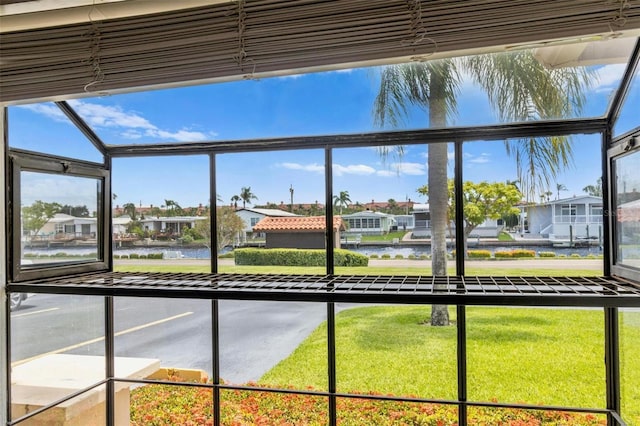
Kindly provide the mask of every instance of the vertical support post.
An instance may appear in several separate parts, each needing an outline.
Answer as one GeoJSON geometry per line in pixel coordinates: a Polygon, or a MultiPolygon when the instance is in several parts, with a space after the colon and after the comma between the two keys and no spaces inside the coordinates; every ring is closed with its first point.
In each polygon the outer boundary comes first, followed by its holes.
{"type": "Polygon", "coordinates": [[[329,413],[329,426],[336,426],[337,422],[337,399],[335,393],[337,392],[336,365],[335,329],[335,304],[331,302],[327,304],[327,322],[328,370],[328,381],[329,399],[328,403],[329,413]]]}
{"type": "MultiPolygon", "coordinates": [[[[605,323],[605,357],[606,379],[606,395],[607,409],[620,414],[621,409],[620,394],[620,369],[619,346],[619,337],[618,308],[604,307],[605,323]]],[[[607,422],[608,426],[618,425],[617,421],[610,413],[607,417],[607,422]]]]}
{"type": "MultiPolygon", "coordinates": [[[[335,325],[335,306],[333,302],[327,302],[327,352],[328,374],[328,382],[329,398],[328,402],[329,418],[329,426],[335,426],[337,423],[337,403],[335,394],[337,391],[336,366],[335,325]]],[[[327,232],[326,235],[326,274],[331,275],[335,274],[334,261],[333,205],[333,197],[332,150],[328,146],[325,150],[325,219],[327,232]]]]}
{"type": "Polygon", "coordinates": [[[467,426],[467,361],[466,338],[466,306],[457,305],[457,368],[458,390],[458,398],[459,402],[458,407],[458,424],[461,426],[467,426]]]}
{"type": "Polygon", "coordinates": [[[213,425],[219,425],[221,420],[220,399],[220,368],[219,325],[219,301],[215,299],[211,301],[211,311],[212,317],[211,321],[212,333],[212,376],[213,374],[212,380],[214,385],[212,398],[213,410],[213,425]]]}
{"type": "MultiPolygon", "coordinates": [[[[455,220],[456,226],[455,230],[456,240],[456,275],[461,276],[465,276],[465,269],[466,245],[464,231],[464,205],[463,182],[463,142],[457,140],[454,145],[455,151],[454,184],[454,190],[455,220]]],[[[460,402],[458,406],[458,424],[462,426],[466,426],[467,422],[467,378],[466,324],[466,306],[457,305],[457,367],[458,389],[458,399],[460,402]]]]}
{"type": "Polygon", "coordinates": [[[602,169],[602,178],[603,224],[601,237],[603,254],[603,276],[611,276],[611,268],[613,260],[612,255],[612,225],[615,218],[613,211],[612,193],[613,183],[608,155],[608,148],[611,142],[611,123],[609,123],[608,128],[603,134],[601,143],[602,169]]]}
{"type": "Polygon", "coordinates": [[[335,271],[334,264],[334,243],[335,245],[333,227],[333,203],[332,158],[332,149],[326,146],[325,151],[325,218],[326,228],[325,242],[326,250],[326,273],[331,276],[335,271]]]}
{"type": "Polygon", "coordinates": [[[209,155],[209,174],[210,196],[209,194],[210,202],[209,216],[210,224],[209,237],[210,243],[210,267],[211,273],[218,273],[217,250],[217,205],[216,170],[216,158],[214,152],[209,155]]]}
{"type": "MultiPolygon", "coordinates": [[[[212,379],[214,386],[212,395],[213,413],[213,424],[218,425],[221,419],[220,400],[220,373],[219,318],[219,302],[216,298],[211,301],[211,317],[212,339],[211,345],[212,349],[212,379]]],[[[210,233],[209,238],[211,242],[210,247],[211,258],[210,261],[210,267],[211,273],[218,274],[217,247],[217,209],[216,158],[214,153],[209,154],[210,164],[210,207],[209,211],[210,229],[210,233]]]]}
{"type": "Polygon", "coordinates": [[[465,258],[466,254],[465,249],[466,245],[464,231],[464,205],[463,182],[463,142],[457,141],[454,146],[455,150],[454,185],[455,224],[455,234],[456,240],[455,244],[456,250],[456,275],[461,276],[465,275],[465,258]]]}
{"type": "Polygon", "coordinates": [[[114,381],[115,373],[115,359],[114,336],[114,300],[113,296],[106,296],[104,305],[105,313],[105,374],[107,379],[106,388],[106,401],[105,405],[106,411],[106,424],[109,426],[115,426],[115,385],[114,381]]]}
{"type": "Polygon", "coordinates": [[[0,160],[3,165],[3,170],[0,174],[0,214],[0,252],[0,293],[0,339],[2,339],[1,346],[5,349],[0,351],[0,392],[4,392],[6,396],[5,404],[0,409],[0,424],[6,424],[11,415],[10,411],[11,401],[11,389],[9,377],[10,367],[10,317],[8,297],[6,291],[6,287],[8,279],[7,270],[7,260],[13,261],[7,257],[7,219],[7,204],[6,195],[8,162],[6,154],[8,143],[7,108],[3,106],[0,110],[0,136],[2,139],[0,142],[0,160]]]}

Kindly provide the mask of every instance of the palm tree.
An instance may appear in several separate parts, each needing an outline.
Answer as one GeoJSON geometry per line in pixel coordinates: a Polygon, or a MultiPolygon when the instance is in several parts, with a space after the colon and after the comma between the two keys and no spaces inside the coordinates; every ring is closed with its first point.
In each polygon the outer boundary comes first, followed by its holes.
{"type": "Polygon", "coordinates": [[[137,219],[136,212],[136,208],[134,203],[125,203],[122,208],[124,213],[128,215],[131,219],[132,221],[136,221],[137,219]]]}
{"type": "MultiPolygon", "coordinates": [[[[529,51],[492,54],[389,66],[382,68],[380,87],[374,105],[375,123],[381,126],[389,125],[396,127],[408,113],[410,107],[421,107],[427,112],[429,127],[446,127],[449,118],[455,115],[457,110],[457,97],[460,92],[462,72],[468,75],[487,93],[489,101],[498,114],[501,121],[521,121],[572,116],[581,109],[584,102],[583,89],[588,81],[587,71],[571,69],[546,70],[529,51]]],[[[540,188],[547,188],[560,170],[570,164],[572,157],[570,141],[567,137],[547,137],[505,141],[506,152],[515,158],[522,192],[530,197],[540,188]]],[[[431,224],[432,274],[437,275],[447,275],[446,248],[447,209],[447,144],[428,144],[428,181],[431,224]]],[[[431,325],[449,325],[447,306],[435,304],[432,308],[431,325]]],[[[381,152],[384,157],[393,151],[384,148],[381,152]]],[[[400,146],[395,152],[402,155],[403,150],[400,146]]]]}
{"type": "Polygon", "coordinates": [[[256,195],[251,192],[251,187],[242,187],[241,190],[239,197],[243,202],[243,208],[247,207],[246,206],[246,203],[251,203],[251,200],[257,200],[258,198],[256,195]]]}
{"type": "Polygon", "coordinates": [[[591,184],[586,186],[582,189],[583,191],[591,196],[600,197],[602,197],[602,177],[598,177],[596,185],[591,185],[591,184]]]}
{"type": "Polygon", "coordinates": [[[566,186],[565,185],[560,183],[556,183],[557,198],[555,199],[559,199],[560,197],[560,191],[566,191],[568,190],[566,186]]]}
{"type": "Polygon", "coordinates": [[[232,202],[235,209],[237,209],[238,203],[241,199],[241,197],[237,195],[233,195],[231,198],[231,202],[232,202]]]}
{"type": "Polygon", "coordinates": [[[343,207],[347,208],[350,202],[351,204],[351,200],[350,200],[348,191],[340,191],[339,195],[334,195],[334,207],[339,207],[340,210],[339,213],[341,216],[343,213],[343,207]]]}
{"type": "Polygon", "coordinates": [[[553,192],[551,191],[546,191],[544,194],[546,198],[546,201],[549,202],[551,197],[553,194],[553,192]]]}

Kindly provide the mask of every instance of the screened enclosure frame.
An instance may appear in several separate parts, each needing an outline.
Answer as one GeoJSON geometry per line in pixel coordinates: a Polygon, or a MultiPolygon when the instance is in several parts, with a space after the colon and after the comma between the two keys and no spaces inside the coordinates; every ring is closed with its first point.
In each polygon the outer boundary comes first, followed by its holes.
{"type": "MultiPolygon", "coordinates": [[[[636,45],[622,83],[605,116],[589,119],[560,120],[473,127],[292,138],[280,138],[238,141],[116,146],[104,144],[77,114],[72,120],[105,156],[105,163],[97,174],[105,181],[101,208],[104,258],[87,270],[78,264],[71,269],[47,267],[26,271],[14,269],[16,261],[16,222],[19,211],[19,194],[16,190],[16,171],[40,163],[43,170],[64,173],[63,159],[48,155],[8,149],[8,158],[15,163],[9,181],[12,185],[7,197],[13,203],[6,213],[13,219],[6,223],[8,234],[13,236],[6,265],[13,273],[6,291],[57,294],[77,294],[104,298],[105,328],[106,380],[95,384],[90,389],[105,384],[107,388],[106,418],[109,425],[114,424],[115,382],[142,383],[159,383],[151,380],[128,380],[115,376],[114,359],[114,297],[129,297],[201,298],[211,300],[213,377],[211,384],[190,384],[211,388],[214,422],[220,423],[220,390],[232,389],[315,395],[328,399],[329,425],[337,424],[337,399],[343,397],[457,405],[459,425],[467,425],[467,409],[473,406],[592,413],[606,415],[608,425],[624,425],[621,415],[618,306],[640,307],[640,271],[628,268],[623,271],[614,265],[613,246],[614,223],[611,215],[604,218],[604,239],[612,243],[604,245],[604,279],[613,281],[599,284],[599,292],[592,297],[577,288],[593,289],[587,279],[578,279],[572,291],[561,292],[560,287],[568,283],[541,283],[542,287],[560,292],[556,298],[549,298],[489,292],[475,295],[466,282],[475,280],[465,274],[463,256],[457,256],[452,290],[445,295],[435,290],[419,297],[394,288],[393,294],[368,287],[359,291],[342,291],[346,277],[335,275],[333,256],[333,233],[326,232],[327,275],[313,277],[264,275],[252,277],[218,273],[216,257],[211,258],[211,274],[195,277],[189,274],[167,274],[164,281],[187,282],[176,291],[164,283],[149,285],[144,280],[129,282],[113,271],[110,231],[111,199],[110,176],[112,160],[116,158],[207,154],[210,160],[209,187],[212,201],[216,199],[216,162],[218,154],[236,152],[254,152],[279,150],[324,149],[326,224],[332,223],[333,213],[332,154],[335,148],[450,143],[455,147],[454,185],[457,199],[456,220],[462,221],[463,144],[478,141],[501,141],[509,138],[582,134],[600,134],[603,175],[603,211],[613,210],[612,163],[626,146],[640,134],[638,129],[614,139],[611,130],[638,65],[640,43],[636,45]],[[467,369],[466,306],[491,305],[504,306],[590,306],[602,308],[604,323],[606,409],[563,406],[547,406],[469,401],[467,389],[467,369]],[[346,300],[357,303],[430,303],[441,299],[457,308],[457,397],[451,400],[411,398],[338,393],[336,382],[335,303],[346,300]],[[327,366],[328,388],[326,392],[234,386],[221,383],[219,375],[219,299],[244,300],[304,300],[327,303],[327,366]],[[252,280],[263,283],[278,279],[291,285],[277,292],[272,289],[261,291],[251,287],[252,280]],[[302,292],[293,283],[307,279],[315,286],[313,294],[302,292]],[[610,292],[618,287],[627,293],[618,299],[610,292]],[[22,158],[33,158],[37,163],[21,162],[22,158]],[[230,282],[226,288],[219,282],[230,282]],[[202,288],[192,285],[195,280],[202,288]]],[[[76,395],[76,393],[21,418],[8,421],[7,425],[16,425],[76,395]]],[[[456,227],[456,251],[464,252],[463,227],[456,227]]],[[[210,210],[212,227],[211,240],[215,247],[216,209],[210,210]]],[[[58,105],[69,116],[75,115],[70,105],[61,100],[58,105]]],[[[79,174],[89,173],[79,160],[70,160],[83,171],[79,174]]],[[[532,286],[532,277],[522,277],[522,285],[532,286]]],[[[10,352],[7,344],[6,371],[10,371],[10,352]]],[[[624,152],[639,152],[640,148],[636,143],[624,152]]],[[[382,277],[392,282],[403,277],[382,277]]],[[[8,379],[6,393],[10,396],[11,386],[8,379]]],[[[10,420],[10,397],[6,408],[10,420]]]]}

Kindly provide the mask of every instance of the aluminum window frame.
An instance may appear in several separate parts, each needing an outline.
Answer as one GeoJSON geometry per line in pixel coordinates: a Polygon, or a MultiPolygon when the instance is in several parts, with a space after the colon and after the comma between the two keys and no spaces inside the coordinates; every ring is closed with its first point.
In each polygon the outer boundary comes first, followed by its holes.
{"type": "Polygon", "coordinates": [[[111,172],[104,164],[95,163],[62,157],[38,154],[23,150],[12,149],[8,150],[8,162],[7,179],[9,190],[7,201],[8,244],[7,268],[10,281],[17,282],[39,278],[46,278],[57,277],[72,274],[110,270],[112,265],[110,239],[111,220],[110,216],[111,172]],[[57,176],[71,176],[75,177],[93,179],[101,184],[97,196],[97,255],[95,260],[68,261],[66,262],[26,265],[21,264],[22,235],[19,231],[21,227],[21,175],[22,171],[46,174],[57,176]]]}

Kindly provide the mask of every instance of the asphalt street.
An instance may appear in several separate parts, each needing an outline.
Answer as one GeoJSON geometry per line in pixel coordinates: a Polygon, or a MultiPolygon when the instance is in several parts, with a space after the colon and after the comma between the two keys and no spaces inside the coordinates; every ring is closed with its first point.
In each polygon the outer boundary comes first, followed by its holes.
{"type": "MultiPolygon", "coordinates": [[[[263,374],[287,356],[319,325],[326,319],[326,305],[319,303],[232,301],[219,301],[220,375],[226,382],[241,383],[259,379],[263,374]]],[[[163,367],[196,368],[211,374],[213,367],[212,352],[212,302],[207,300],[161,299],[149,298],[117,298],[114,303],[115,331],[115,356],[139,357],[160,359],[163,367]]],[[[104,355],[104,297],[33,294],[11,316],[11,363],[20,363],[47,353],[61,353],[95,355],[104,355]]]]}

